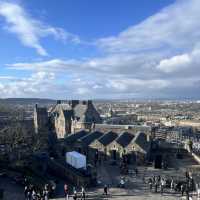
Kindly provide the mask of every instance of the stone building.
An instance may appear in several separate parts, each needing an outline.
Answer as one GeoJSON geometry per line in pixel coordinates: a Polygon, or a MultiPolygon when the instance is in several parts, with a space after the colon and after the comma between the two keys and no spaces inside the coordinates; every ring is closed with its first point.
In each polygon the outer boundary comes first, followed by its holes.
{"type": "Polygon", "coordinates": [[[97,122],[93,128],[93,130],[101,131],[104,132],[108,132],[112,130],[114,132],[120,133],[125,132],[129,132],[135,134],[138,132],[143,132],[149,134],[150,134],[152,130],[151,131],[151,126],[141,125],[125,125],[103,124],[99,124],[97,122]]]}
{"type": "Polygon", "coordinates": [[[124,156],[130,154],[132,152],[132,148],[131,151],[129,151],[127,150],[127,146],[133,141],[134,135],[127,132],[124,132],[120,134],[116,140],[115,140],[107,146],[107,151],[109,156],[114,160],[124,159],[123,158],[124,156]]]}
{"type": "Polygon", "coordinates": [[[92,101],[88,100],[89,101],[84,101],[72,100],[67,103],[61,103],[61,101],[57,101],[57,104],[49,110],[49,115],[57,136],[58,139],[63,138],[67,135],[77,132],[84,129],[84,130],[91,131],[91,129],[94,123],[102,123],[101,118],[95,107],[93,105],[92,101]]]}
{"type": "Polygon", "coordinates": [[[127,147],[127,151],[130,152],[131,152],[131,149],[135,154],[136,158],[136,162],[139,163],[139,164],[144,162],[144,161],[149,159],[150,150],[151,146],[151,143],[149,142],[146,134],[142,132],[138,132],[135,136],[133,140],[127,147]]]}
{"type": "Polygon", "coordinates": [[[76,145],[76,149],[77,151],[86,155],[89,160],[90,158],[90,160],[94,158],[96,151],[96,149],[92,148],[91,143],[92,145],[92,142],[104,135],[104,133],[97,131],[90,133],[85,136],[80,138],[80,139],[77,140],[76,145]]]}
{"type": "Polygon", "coordinates": [[[71,110],[60,110],[60,112],[56,114],[55,119],[55,131],[57,135],[58,138],[64,138],[66,134],[71,132],[71,124],[73,115],[73,111],[71,110]]]}
{"type": "Polygon", "coordinates": [[[36,103],[34,110],[34,123],[35,133],[37,133],[41,132],[46,131],[47,128],[48,130],[48,124],[49,120],[48,115],[47,108],[42,107],[38,107],[38,106],[36,103]]]}
{"type": "Polygon", "coordinates": [[[72,123],[72,127],[71,132],[74,133],[82,129],[91,130],[93,124],[100,123],[102,122],[102,120],[99,113],[98,113],[91,100],[87,100],[89,101],[84,101],[80,102],[75,106],[74,106],[73,110],[74,114],[72,123]]]}
{"type": "Polygon", "coordinates": [[[139,132],[134,135],[127,132],[123,132],[114,140],[109,144],[106,147],[107,156],[114,160],[120,160],[118,159],[125,160],[129,163],[132,162],[132,163],[136,162],[139,164],[144,162],[148,157],[148,155],[150,151],[150,141],[148,141],[147,136],[145,133],[141,132],[139,132]]]}
{"type": "Polygon", "coordinates": [[[88,160],[94,161],[97,156],[101,160],[127,161],[129,163],[136,163],[140,164],[145,162],[149,155],[151,143],[148,139],[147,134],[142,132],[138,132],[134,134],[127,132],[118,133],[111,131],[104,133],[99,131],[95,131],[90,133],[83,130],[79,132],[70,135],[64,139],[64,147],[65,151],[73,150],[77,151],[86,155],[88,160]]]}
{"type": "Polygon", "coordinates": [[[93,141],[90,145],[90,147],[97,150],[99,154],[100,153],[104,158],[105,160],[108,154],[109,155],[108,145],[114,141],[119,135],[116,133],[111,131],[107,133],[106,133],[101,137],[100,138],[93,141]]]}
{"type": "Polygon", "coordinates": [[[62,149],[61,148],[62,155],[66,155],[64,154],[69,151],[74,151],[74,150],[78,151],[80,149],[77,149],[77,141],[81,138],[82,138],[89,134],[90,133],[84,130],[82,130],[76,133],[77,134],[72,134],[68,135],[65,139],[62,139],[61,143],[60,141],[60,146],[62,149]]]}

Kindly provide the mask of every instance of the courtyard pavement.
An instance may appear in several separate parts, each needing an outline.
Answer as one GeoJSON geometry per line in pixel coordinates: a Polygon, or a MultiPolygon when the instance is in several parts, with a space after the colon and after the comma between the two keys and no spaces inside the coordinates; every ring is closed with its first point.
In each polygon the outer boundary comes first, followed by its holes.
{"type": "MultiPolygon", "coordinates": [[[[191,157],[186,157],[183,159],[178,160],[176,159],[172,161],[172,168],[165,170],[159,169],[155,169],[152,167],[147,167],[139,166],[138,169],[139,173],[136,178],[132,165],[132,173],[129,173],[129,175],[120,175],[119,170],[119,166],[113,166],[106,162],[102,165],[98,167],[98,181],[102,183],[97,187],[86,189],[87,198],[85,199],[91,200],[95,199],[98,200],[102,199],[127,200],[178,200],[185,199],[185,197],[182,198],[180,194],[172,192],[169,189],[164,191],[163,195],[161,195],[158,189],[158,193],[150,192],[148,186],[147,182],[148,178],[154,175],[160,175],[166,177],[176,177],[174,178],[184,177],[184,172],[185,174],[186,169],[197,164],[191,157]],[[118,184],[121,177],[125,178],[125,189],[119,188],[118,184]],[[103,193],[103,187],[105,184],[109,185],[109,195],[106,197],[103,193]]],[[[5,189],[4,197],[5,195],[4,200],[24,200],[23,187],[15,184],[13,181],[7,178],[0,177],[0,187],[5,189]]],[[[63,195],[63,186],[64,182],[60,180],[57,189],[57,197],[51,200],[64,200],[63,195]]],[[[196,193],[193,197],[193,200],[197,200],[196,193]]],[[[69,200],[73,199],[71,196],[69,200]]]]}

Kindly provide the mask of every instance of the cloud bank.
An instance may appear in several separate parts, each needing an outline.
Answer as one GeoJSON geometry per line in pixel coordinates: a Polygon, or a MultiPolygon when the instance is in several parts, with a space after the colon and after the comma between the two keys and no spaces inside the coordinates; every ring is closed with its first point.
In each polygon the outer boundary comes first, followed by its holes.
{"type": "MultiPolygon", "coordinates": [[[[11,70],[21,70],[30,72],[32,75],[28,78],[24,80],[17,80],[13,83],[1,84],[0,88],[8,88],[17,95],[31,96],[32,94],[40,96],[41,92],[39,85],[43,90],[43,94],[51,94],[51,97],[68,98],[74,97],[79,98],[148,98],[200,98],[199,92],[200,80],[200,48],[199,44],[200,34],[200,0],[177,0],[176,2],[138,24],[130,27],[118,34],[109,37],[96,39],[96,48],[103,52],[103,56],[98,56],[90,58],[70,59],[62,59],[56,58],[39,62],[25,63],[17,63],[7,64],[7,68],[11,70]],[[45,84],[43,89],[44,82],[51,73],[53,79],[45,84]],[[19,89],[24,85],[29,85],[29,91],[19,89]],[[35,76],[39,76],[40,73],[45,74],[38,79],[34,79],[35,76]]],[[[60,35],[60,32],[56,29],[47,28],[37,24],[35,27],[39,28],[39,35],[32,31],[33,35],[33,40],[36,40],[36,48],[40,54],[46,54],[39,42],[39,38],[45,35],[60,35]]],[[[11,24],[10,28],[13,29],[15,23],[8,17],[7,21],[11,24]]],[[[32,47],[30,42],[25,40],[24,43],[32,47]]],[[[20,33],[21,27],[19,31],[14,29],[14,33],[20,33]]],[[[5,10],[3,15],[6,16],[5,10]]]]}
{"type": "Polygon", "coordinates": [[[48,25],[47,25],[40,21],[35,19],[29,15],[23,7],[19,5],[14,3],[6,2],[2,1],[1,3],[0,1],[0,15],[4,18],[6,22],[6,26],[3,28],[10,32],[16,35],[17,37],[21,42],[24,46],[30,47],[35,49],[39,55],[43,56],[47,56],[48,54],[45,48],[41,45],[40,40],[41,38],[49,36],[53,36],[55,39],[59,39],[63,41],[69,41],[75,43],[80,43],[80,41],[79,37],[75,35],[65,31],[64,29],[55,27],[48,25]]]}

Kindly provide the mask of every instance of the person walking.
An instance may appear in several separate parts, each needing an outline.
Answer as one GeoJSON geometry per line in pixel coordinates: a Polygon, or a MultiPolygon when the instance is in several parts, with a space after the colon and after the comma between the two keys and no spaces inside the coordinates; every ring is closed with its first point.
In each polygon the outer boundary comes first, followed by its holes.
{"type": "Polygon", "coordinates": [[[27,200],[28,188],[27,184],[24,189],[24,192],[25,200],[27,200]]]}
{"type": "Polygon", "coordinates": [[[44,200],[48,200],[49,199],[48,196],[49,198],[49,193],[47,189],[45,189],[44,188],[43,193],[44,200]]]}
{"type": "Polygon", "coordinates": [[[159,174],[157,178],[158,183],[160,183],[161,179],[161,176],[159,174]]]}
{"type": "Polygon", "coordinates": [[[32,200],[37,200],[37,196],[35,190],[33,188],[32,195],[32,200]]]}
{"type": "Polygon", "coordinates": [[[85,200],[86,199],[86,195],[85,188],[83,186],[81,189],[81,200],[85,200]]]}
{"type": "Polygon", "coordinates": [[[170,185],[171,191],[172,192],[174,188],[174,181],[172,177],[170,185]]]}
{"type": "Polygon", "coordinates": [[[198,182],[196,185],[197,197],[197,199],[200,200],[200,187],[198,182]]]}
{"type": "Polygon", "coordinates": [[[32,190],[28,189],[27,196],[27,200],[31,200],[31,195],[32,197],[31,191],[32,190]]]}
{"type": "Polygon", "coordinates": [[[139,169],[135,168],[135,175],[137,178],[138,174],[138,170],[139,169]]]}
{"type": "Polygon", "coordinates": [[[153,182],[151,178],[149,178],[148,182],[150,191],[152,191],[152,186],[153,182]]]}
{"type": "Polygon", "coordinates": [[[108,193],[108,188],[106,184],[104,187],[104,193],[107,197],[108,193]]]}
{"type": "Polygon", "coordinates": [[[160,182],[161,190],[161,194],[163,194],[164,189],[165,185],[165,181],[163,177],[160,182]]]}
{"type": "Polygon", "coordinates": [[[77,194],[76,190],[74,190],[73,195],[73,199],[76,200],[77,200],[77,194]]]}
{"type": "Polygon", "coordinates": [[[155,184],[155,193],[157,193],[158,185],[158,179],[156,177],[155,184]]]}
{"type": "Polygon", "coordinates": [[[181,194],[183,197],[185,188],[184,184],[181,184],[181,189],[180,187],[181,191],[181,194]]]}
{"type": "Polygon", "coordinates": [[[64,186],[64,190],[65,200],[68,200],[68,194],[69,196],[68,190],[68,186],[65,182],[64,186]]]}
{"type": "Polygon", "coordinates": [[[187,183],[186,186],[185,190],[186,194],[186,200],[189,200],[190,196],[189,198],[189,187],[187,183]]]}

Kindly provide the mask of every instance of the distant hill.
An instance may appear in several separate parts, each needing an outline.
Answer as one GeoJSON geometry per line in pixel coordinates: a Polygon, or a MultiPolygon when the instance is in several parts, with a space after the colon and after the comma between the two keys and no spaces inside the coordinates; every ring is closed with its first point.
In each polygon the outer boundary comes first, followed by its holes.
{"type": "Polygon", "coordinates": [[[0,104],[11,105],[33,105],[37,103],[38,104],[44,104],[42,105],[51,104],[55,104],[56,102],[57,101],[52,99],[48,99],[32,98],[7,98],[3,99],[0,99],[0,104]]]}

